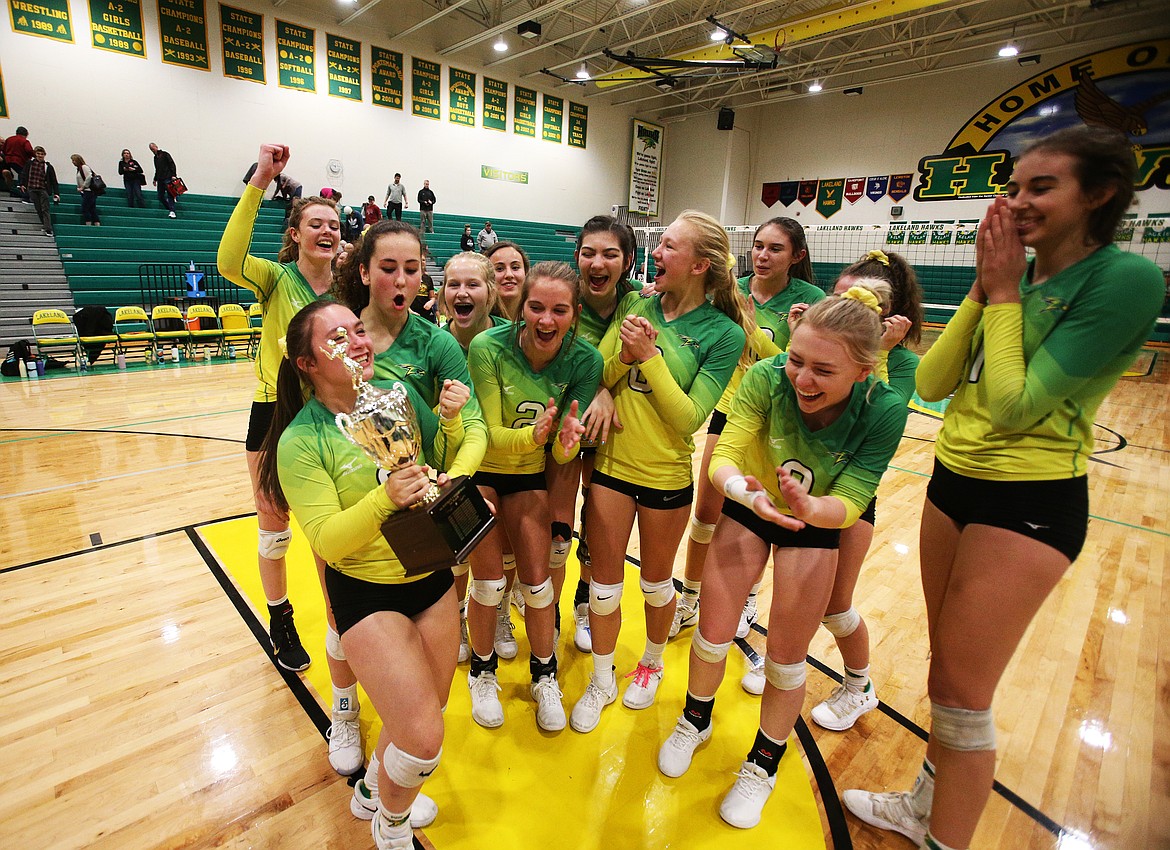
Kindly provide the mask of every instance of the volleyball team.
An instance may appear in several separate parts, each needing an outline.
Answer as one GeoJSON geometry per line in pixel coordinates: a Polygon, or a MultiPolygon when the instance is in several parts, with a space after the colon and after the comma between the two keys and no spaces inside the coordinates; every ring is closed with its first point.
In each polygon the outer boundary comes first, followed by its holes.
{"type": "Polygon", "coordinates": [[[759,730],[720,805],[721,818],[740,829],[757,826],[805,695],[806,652],[819,625],[833,634],[844,660],[844,683],[810,713],[823,728],[844,730],[879,703],[869,675],[869,635],[852,597],[876,521],[876,489],[902,437],[912,392],[931,402],[949,397],[920,526],[921,572],[929,625],[931,735],[919,776],[910,792],[845,791],[845,804],[858,818],[936,850],[968,847],[992,786],[995,758],[994,690],[1028,623],[1084,544],[1088,513],[1087,464],[1096,409],[1148,337],[1165,293],[1157,266],[1112,246],[1112,233],[1132,199],[1134,159],[1121,135],[1083,127],[1050,135],[1022,153],[1005,196],[993,200],[978,230],[975,279],[959,310],[919,363],[922,298],[913,270],[901,256],[873,251],[843,271],[828,297],[814,284],[802,227],[791,218],[771,218],[754,232],[751,275],[736,281],[724,227],[702,212],[686,211],[668,225],[653,253],[656,275],[645,292],[629,283],[636,250],[632,230],[607,215],[589,219],[576,242],[575,263],[530,262],[518,244],[500,242],[489,257],[465,251],[447,261],[438,303],[448,322],[440,328],[409,311],[425,265],[419,231],[400,221],[380,221],[343,252],[336,204],[314,196],[295,203],[278,263],[246,253],[263,191],[288,163],[288,147],[266,144],[219,247],[220,273],[254,292],[265,313],[247,447],[260,528],[259,561],[277,662],[295,671],[310,664],[292,620],[284,575],[291,511],[313,550],[329,619],[325,650],[333,687],[330,762],[343,775],[363,770],[357,684],[360,680],[384,726],[350,803],[353,815],[370,820],[376,848],[407,848],[439,810],[419,789],[441,762],[445,708],[458,662],[467,661],[473,720],[491,729],[506,721],[495,673],[499,659],[516,655],[509,610],[513,598],[525,625],[536,721],[543,730],[591,733],[618,695],[631,711],[652,706],[664,677],[664,645],[693,626],[683,714],[657,753],[661,774],[681,777],[713,730],[713,706],[733,639],[745,636],[763,603],[769,611],[766,656],[742,679],[745,690],[762,695],[759,730]],[[420,501],[431,484],[470,474],[499,520],[465,564],[410,578],[379,531],[387,517],[420,501]],[[404,384],[419,415],[423,451],[419,465],[387,475],[339,432],[334,415],[352,411],[356,393],[346,364],[329,353],[343,341],[368,382],[404,384]],[[568,712],[558,679],[559,611],[579,491],[583,495],[572,642],[592,658],[592,676],[568,712]],[[629,541],[637,522],[646,648],[632,671],[614,669],[629,541]],[[693,433],[709,420],[698,482],[692,480],[693,433]],[[675,555],[689,528],[681,597],[673,582],[675,555]],[[755,599],[769,558],[773,569],[770,600],[755,599]]]}

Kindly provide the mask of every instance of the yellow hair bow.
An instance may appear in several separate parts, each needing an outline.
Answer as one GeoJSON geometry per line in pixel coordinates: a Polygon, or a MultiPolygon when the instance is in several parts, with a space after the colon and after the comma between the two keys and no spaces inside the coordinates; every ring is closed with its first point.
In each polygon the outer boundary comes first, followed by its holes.
{"type": "Polygon", "coordinates": [[[878,297],[870,290],[864,287],[858,286],[852,286],[840,297],[856,301],[871,309],[880,316],[881,312],[881,307],[878,297]]]}
{"type": "Polygon", "coordinates": [[[736,268],[737,261],[734,255],[729,253],[727,257],[727,267],[729,270],[736,268]]]}
{"type": "Polygon", "coordinates": [[[277,341],[280,352],[282,357],[286,359],[288,358],[287,345],[287,341],[285,336],[281,336],[277,341]]]}
{"type": "Polygon", "coordinates": [[[866,256],[866,260],[875,260],[883,265],[888,267],[890,263],[888,256],[882,251],[879,248],[868,252],[866,256]]]}

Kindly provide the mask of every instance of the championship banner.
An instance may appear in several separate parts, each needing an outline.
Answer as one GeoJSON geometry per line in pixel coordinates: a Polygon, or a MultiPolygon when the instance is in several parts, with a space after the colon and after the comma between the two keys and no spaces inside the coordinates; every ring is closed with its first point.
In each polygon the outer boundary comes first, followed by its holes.
{"type": "Polygon", "coordinates": [[[371,45],[371,78],[372,100],[374,105],[401,110],[403,109],[403,53],[387,50],[371,45]]]}
{"type": "Polygon", "coordinates": [[[932,223],[932,227],[929,239],[929,244],[936,245],[951,245],[954,234],[953,230],[954,220],[937,220],[932,223]]]}
{"type": "Polygon", "coordinates": [[[886,196],[888,188],[889,178],[888,176],[874,176],[866,178],[866,196],[872,201],[876,203],[886,196]]]}
{"type": "Polygon", "coordinates": [[[761,201],[766,207],[770,208],[779,200],[780,196],[781,182],[770,182],[762,184],[761,201]]]}
{"type": "Polygon", "coordinates": [[[513,134],[535,138],[536,134],[537,106],[537,91],[517,86],[516,85],[514,99],[513,128],[513,134]]]}
{"type": "Polygon", "coordinates": [[[449,122],[474,127],[476,111],[476,74],[460,70],[453,67],[448,67],[449,122]]]}
{"type": "Polygon", "coordinates": [[[483,83],[482,126],[486,129],[506,132],[507,123],[508,83],[484,76],[483,83]]]}
{"type": "Polygon", "coordinates": [[[866,178],[862,177],[850,178],[845,181],[844,194],[845,199],[848,200],[851,205],[854,204],[864,195],[865,189],[866,178]]]}
{"type": "Polygon", "coordinates": [[[140,0],[118,0],[114,2],[107,0],[90,0],[89,5],[90,11],[92,44],[95,48],[137,57],[145,58],[142,17],[140,0]]]}
{"type": "Polygon", "coordinates": [[[588,106],[571,102],[569,104],[568,129],[568,135],[567,142],[569,146],[585,149],[587,145],[588,106]]]}
{"type": "Polygon", "coordinates": [[[799,188],[799,181],[784,181],[780,183],[778,199],[783,206],[788,207],[797,199],[799,188]]]}
{"type": "Polygon", "coordinates": [[[275,19],[275,34],[278,53],[278,87],[308,92],[315,92],[315,30],[275,19]]]}
{"type": "Polygon", "coordinates": [[[412,114],[434,120],[441,120],[440,94],[441,82],[441,64],[412,57],[412,114]]]}
{"type": "Polygon", "coordinates": [[[904,174],[890,175],[890,180],[888,194],[895,202],[900,201],[910,193],[912,184],[913,174],[904,174]]]}
{"type": "Polygon", "coordinates": [[[927,244],[931,223],[928,221],[912,221],[907,236],[906,245],[923,245],[927,244]]]}
{"type": "Polygon", "coordinates": [[[18,0],[9,0],[8,4],[13,32],[43,37],[70,43],[74,41],[68,0],[39,0],[35,3],[18,0]]]}
{"type": "Polygon", "coordinates": [[[0,118],[9,118],[8,112],[4,90],[2,69],[0,69],[0,118]]]}
{"type": "Polygon", "coordinates": [[[807,206],[816,199],[818,180],[807,180],[805,181],[799,181],[797,198],[803,206],[807,206]]]}
{"type": "Polygon", "coordinates": [[[158,0],[159,30],[163,63],[206,71],[210,69],[205,7],[205,0],[158,0]]]}
{"type": "Polygon", "coordinates": [[[663,127],[633,118],[633,137],[632,141],[628,203],[629,212],[638,213],[652,217],[659,215],[659,201],[664,131],[663,127]]]}
{"type": "Polygon", "coordinates": [[[361,102],[362,92],[361,42],[326,33],[328,95],[361,102]]]}
{"type": "Polygon", "coordinates": [[[844,177],[825,180],[820,180],[817,192],[816,209],[821,215],[827,219],[841,210],[842,193],[845,181],[844,177]]]}
{"type": "Polygon", "coordinates": [[[543,95],[542,135],[542,140],[561,144],[564,119],[564,101],[560,98],[547,95],[543,95]]]}
{"type": "Polygon", "coordinates": [[[220,11],[224,73],[226,77],[248,80],[265,84],[263,16],[220,3],[220,11]]]}

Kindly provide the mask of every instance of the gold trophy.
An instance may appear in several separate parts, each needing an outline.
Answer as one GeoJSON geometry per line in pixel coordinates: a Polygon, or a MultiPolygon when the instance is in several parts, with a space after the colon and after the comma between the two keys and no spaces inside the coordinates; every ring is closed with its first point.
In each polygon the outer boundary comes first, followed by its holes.
{"type": "MultiPolygon", "coordinates": [[[[433,485],[425,496],[408,509],[395,512],[382,524],[382,533],[409,575],[416,575],[450,567],[463,561],[494,525],[495,517],[480,493],[467,476],[459,476],[440,487],[433,485]]],[[[341,359],[350,375],[357,396],[352,413],[338,413],[335,421],[342,433],[381,469],[389,473],[414,465],[422,449],[421,432],[416,414],[404,385],[395,381],[387,391],[362,380],[362,366],[347,355],[349,343],[345,329],[339,328],[326,353],[332,359],[341,359]]]]}

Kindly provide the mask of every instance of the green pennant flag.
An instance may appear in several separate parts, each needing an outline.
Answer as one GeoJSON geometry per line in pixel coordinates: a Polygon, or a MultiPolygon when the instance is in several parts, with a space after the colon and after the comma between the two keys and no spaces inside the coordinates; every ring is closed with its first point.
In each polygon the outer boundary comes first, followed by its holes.
{"type": "Polygon", "coordinates": [[[816,209],[823,217],[829,218],[841,210],[845,178],[835,179],[823,179],[819,181],[816,200],[816,209]]]}

